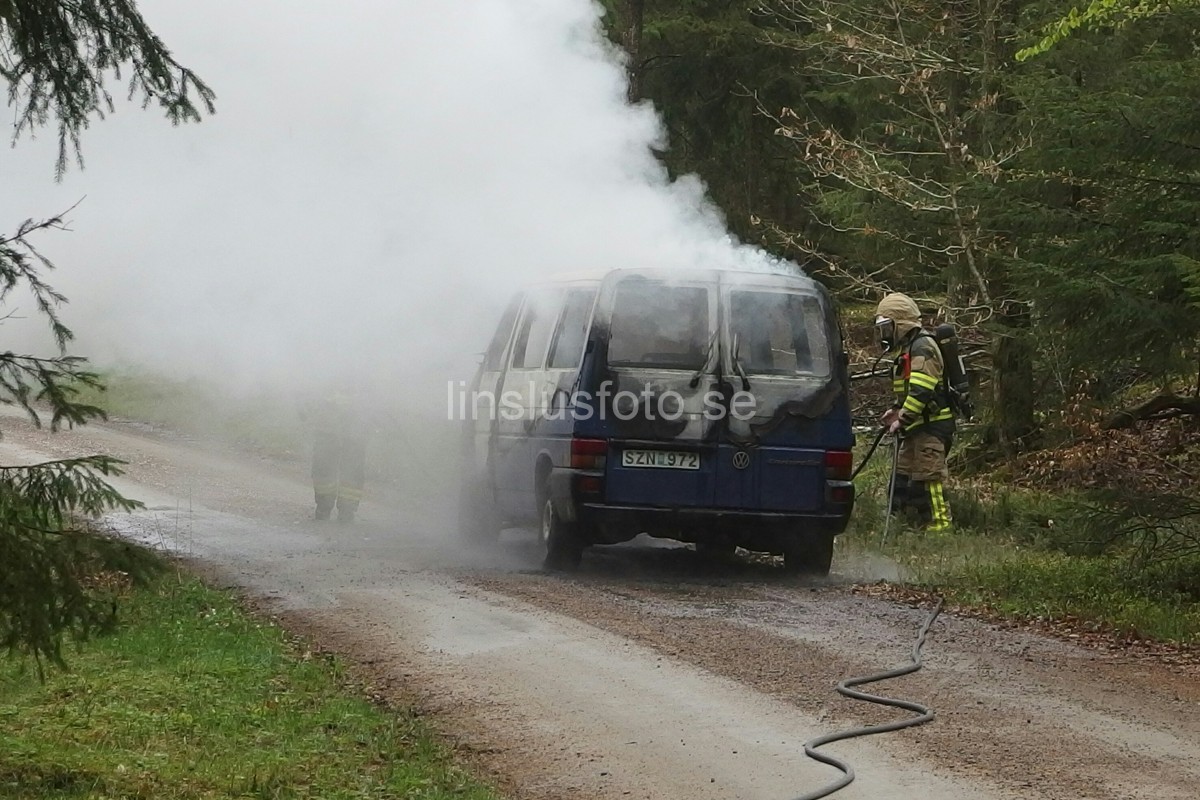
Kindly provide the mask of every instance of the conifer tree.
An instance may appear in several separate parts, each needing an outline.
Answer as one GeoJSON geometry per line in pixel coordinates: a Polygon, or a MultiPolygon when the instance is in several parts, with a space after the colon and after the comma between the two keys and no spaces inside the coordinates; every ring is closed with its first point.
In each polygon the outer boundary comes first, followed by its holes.
{"type": "Polygon", "coordinates": [[[1025,118],[1037,128],[1037,146],[1023,154],[1006,176],[1011,211],[1005,225],[1023,246],[1012,267],[1038,308],[1039,323],[1053,336],[1055,368],[1060,372],[1088,373],[1095,398],[1106,402],[1131,384],[1151,384],[1166,393],[1194,388],[1200,356],[1200,144],[1200,59],[1196,54],[1200,9],[1183,7],[1176,11],[1135,19],[1102,37],[1082,34],[1065,39],[1020,70],[1012,84],[1025,118]]]}
{"type": "MultiPolygon", "coordinates": [[[[59,148],[55,174],[60,178],[73,158],[82,167],[81,133],[91,122],[116,109],[109,82],[123,82],[128,95],[146,107],[156,103],[173,124],[197,120],[214,111],[212,90],[189,70],[177,62],[147,24],[132,0],[0,0],[0,74],[7,86],[7,104],[15,113],[14,141],[48,125],[57,129],[59,148]]],[[[139,505],[118,493],[104,479],[120,474],[120,461],[103,454],[30,465],[0,466],[0,648],[60,663],[63,637],[85,637],[112,624],[116,613],[110,599],[96,590],[90,579],[100,569],[143,572],[146,564],[119,541],[87,535],[77,521],[111,510],[131,510],[139,505]]],[[[44,277],[55,266],[36,249],[35,236],[64,226],[62,216],[19,222],[11,235],[0,235],[0,310],[19,288],[28,292],[51,329],[58,353],[47,357],[17,353],[0,347],[0,403],[19,407],[40,427],[46,418],[51,431],[104,417],[101,409],[78,400],[83,387],[103,388],[84,358],[68,353],[72,335],[57,311],[66,300],[44,277]]]]}

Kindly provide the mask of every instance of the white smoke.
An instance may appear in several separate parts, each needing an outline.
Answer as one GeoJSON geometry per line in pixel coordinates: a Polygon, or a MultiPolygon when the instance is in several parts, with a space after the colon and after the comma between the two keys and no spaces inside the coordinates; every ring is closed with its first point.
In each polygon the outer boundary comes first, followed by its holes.
{"type": "MultiPolygon", "coordinates": [[[[71,300],[63,315],[80,336],[75,350],[101,361],[117,359],[233,382],[286,384],[348,364],[364,364],[391,382],[421,378],[427,388],[467,375],[507,298],[523,283],[559,272],[631,266],[773,266],[763,253],[733,243],[699,179],[668,180],[652,151],[667,144],[652,107],[627,104],[623,64],[600,32],[600,8],[588,0],[472,0],[467,4],[420,0],[354,0],[338,3],[142,0],[141,11],[182,62],[195,69],[217,92],[218,114],[199,124],[172,129],[157,112],[126,103],[82,138],[87,167],[52,183],[56,141],[51,129],[0,156],[0,229],[8,231],[24,216],[51,216],[87,196],[71,216],[72,232],[43,235],[37,242],[61,267],[50,278],[71,300]]],[[[0,333],[12,340],[19,334],[11,321],[0,333]]]]}

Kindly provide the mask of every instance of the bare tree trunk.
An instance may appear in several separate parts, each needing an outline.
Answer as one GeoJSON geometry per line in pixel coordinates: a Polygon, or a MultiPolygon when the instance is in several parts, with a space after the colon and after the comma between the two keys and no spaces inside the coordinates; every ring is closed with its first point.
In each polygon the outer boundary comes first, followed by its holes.
{"type": "Polygon", "coordinates": [[[644,26],[645,0],[623,0],[619,10],[620,14],[619,24],[621,45],[628,54],[628,97],[632,103],[642,98],[642,65],[641,48],[644,26]]]}
{"type": "Polygon", "coordinates": [[[995,429],[1001,446],[1007,454],[1012,455],[1027,446],[1035,427],[1035,416],[1033,362],[1033,348],[1030,336],[1030,312],[1025,304],[1000,298],[997,302],[996,312],[993,319],[996,324],[993,341],[993,408],[995,429]]]}
{"type": "Polygon", "coordinates": [[[1196,381],[1194,389],[1194,396],[1200,398],[1200,340],[1198,340],[1194,343],[1193,350],[1193,354],[1197,359],[1197,370],[1196,381]]]}
{"type": "MultiPolygon", "coordinates": [[[[996,432],[1002,448],[1009,457],[1027,446],[1035,427],[1034,371],[1034,349],[1031,334],[1032,321],[1029,305],[1015,297],[1002,265],[990,258],[988,272],[993,288],[994,323],[993,342],[993,404],[996,432]]],[[[976,152],[992,152],[995,129],[995,115],[1001,112],[1003,88],[997,69],[1012,54],[1004,52],[998,25],[1006,0],[984,0],[978,4],[982,38],[981,86],[983,98],[993,98],[981,117],[976,152]]]]}

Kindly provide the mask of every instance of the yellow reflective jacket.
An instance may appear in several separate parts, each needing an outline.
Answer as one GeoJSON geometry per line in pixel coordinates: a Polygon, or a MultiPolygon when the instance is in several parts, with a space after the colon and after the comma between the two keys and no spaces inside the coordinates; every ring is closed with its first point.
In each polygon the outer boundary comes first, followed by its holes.
{"type": "Polygon", "coordinates": [[[918,330],[901,345],[900,352],[893,364],[893,392],[895,396],[894,408],[899,409],[902,429],[908,432],[930,423],[952,422],[954,417],[949,401],[949,395],[943,379],[944,365],[941,352],[934,337],[926,331],[918,330]]]}

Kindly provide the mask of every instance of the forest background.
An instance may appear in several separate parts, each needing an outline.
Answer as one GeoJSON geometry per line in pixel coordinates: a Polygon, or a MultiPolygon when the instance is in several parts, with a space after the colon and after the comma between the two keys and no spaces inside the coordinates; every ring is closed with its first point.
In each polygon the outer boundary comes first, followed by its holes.
{"type": "MultiPolygon", "coordinates": [[[[670,145],[659,155],[673,174],[698,173],[737,236],[799,263],[839,297],[858,377],[870,374],[875,356],[868,315],[883,292],[900,290],[917,298],[931,325],[948,320],[959,328],[978,407],[978,424],[966,429],[953,458],[959,526],[1006,536],[1007,546],[1026,544],[1046,555],[1092,559],[1125,575],[1125,583],[1193,609],[1200,596],[1200,206],[1200,9],[1192,2],[1165,4],[1097,0],[1088,6],[1045,0],[769,0],[756,4],[711,0],[607,0],[608,34],[628,55],[631,99],[650,101],[664,119],[670,145]]],[[[855,380],[856,414],[868,426],[886,402],[887,380],[855,380]]]]}

